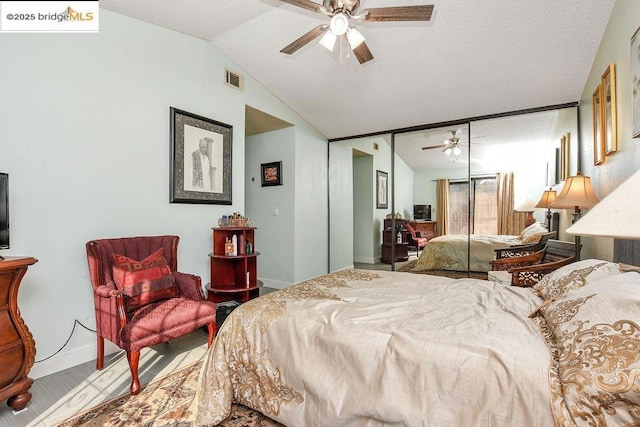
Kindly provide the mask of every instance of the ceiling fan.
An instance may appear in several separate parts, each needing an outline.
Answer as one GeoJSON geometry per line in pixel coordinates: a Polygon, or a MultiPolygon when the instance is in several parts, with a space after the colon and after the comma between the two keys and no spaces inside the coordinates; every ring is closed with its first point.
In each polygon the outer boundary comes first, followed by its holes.
{"type": "Polygon", "coordinates": [[[279,52],[287,54],[292,54],[319,36],[324,34],[320,41],[321,45],[332,51],[338,37],[345,37],[349,45],[361,65],[374,58],[366,44],[365,39],[357,29],[351,25],[351,20],[370,22],[393,21],[430,21],[434,5],[423,5],[371,8],[358,11],[360,4],[360,0],[324,0],[322,5],[309,0],[280,0],[287,3],[331,17],[330,23],[320,25],[300,37],[279,52]]]}
{"type": "Polygon", "coordinates": [[[449,130],[452,136],[449,138],[444,140],[441,145],[436,145],[432,146],[422,147],[422,150],[441,148],[444,153],[448,156],[452,153],[456,156],[461,155],[461,145],[460,140],[458,136],[461,132],[461,128],[456,130],[449,130]]]}

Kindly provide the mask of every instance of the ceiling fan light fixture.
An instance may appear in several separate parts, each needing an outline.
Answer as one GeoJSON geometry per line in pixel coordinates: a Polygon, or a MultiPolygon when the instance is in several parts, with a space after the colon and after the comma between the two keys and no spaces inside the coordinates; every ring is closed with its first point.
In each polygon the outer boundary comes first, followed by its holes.
{"type": "Polygon", "coordinates": [[[320,39],[319,44],[321,45],[330,51],[333,51],[334,47],[336,43],[337,37],[331,30],[330,30],[325,33],[325,35],[320,39]]]}
{"type": "Polygon", "coordinates": [[[461,154],[461,150],[459,146],[457,145],[455,145],[453,149],[453,153],[455,156],[459,156],[461,154]]]}
{"type": "Polygon", "coordinates": [[[450,147],[449,147],[445,149],[444,152],[447,156],[450,156],[451,152],[452,152],[452,148],[450,147]]]}
{"type": "Polygon", "coordinates": [[[349,28],[349,18],[344,12],[340,12],[333,16],[330,22],[330,29],[333,34],[337,36],[341,36],[345,34],[349,28]]]}
{"type": "Polygon", "coordinates": [[[347,39],[351,49],[355,49],[365,41],[365,39],[359,31],[355,28],[354,27],[350,27],[347,31],[347,39]]]}

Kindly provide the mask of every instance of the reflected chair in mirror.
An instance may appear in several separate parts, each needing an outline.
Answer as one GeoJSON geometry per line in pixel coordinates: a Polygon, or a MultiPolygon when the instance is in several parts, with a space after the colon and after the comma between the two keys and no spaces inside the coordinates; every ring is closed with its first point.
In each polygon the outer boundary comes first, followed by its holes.
{"type": "Polygon", "coordinates": [[[499,249],[495,249],[495,259],[511,258],[530,254],[542,250],[545,246],[548,240],[557,238],[557,232],[553,231],[541,235],[539,240],[537,242],[529,244],[513,245],[506,248],[499,249]]]}
{"type": "Polygon", "coordinates": [[[201,285],[201,277],[177,271],[177,250],[179,236],[146,236],[93,240],[86,243],[90,277],[93,288],[96,321],[97,343],[97,355],[96,368],[101,371],[104,367],[104,338],[126,351],[132,378],[130,388],[132,396],[138,394],[140,390],[138,367],[141,349],[178,338],[205,326],[208,330],[208,345],[211,346],[216,330],[216,304],[205,299],[201,285]]]}
{"type": "Polygon", "coordinates": [[[407,230],[407,237],[408,247],[416,247],[416,256],[420,256],[419,255],[420,250],[424,248],[428,242],[429,239],[426,237],[422,237],[421,232],[417,231],[407,222],[406,226],[407,230]]]}
{"type": "Polygon", "coordinates": [[[563,266],[576,261],[578,251],[575,243],[549,239],[542,250],[526,255],[510,258],[497,259],[491,262],[493,271],[508,271],[511,275],[511,285],[525,287],[530,287],[536,284],[545,275],[563,266]]]}

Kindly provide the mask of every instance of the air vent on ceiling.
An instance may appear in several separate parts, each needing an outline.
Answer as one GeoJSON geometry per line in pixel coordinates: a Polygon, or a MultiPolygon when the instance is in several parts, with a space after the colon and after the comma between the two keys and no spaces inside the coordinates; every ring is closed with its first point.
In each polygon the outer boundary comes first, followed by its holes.
{"type": "Polygon", "coordinates": [[[244,77],[237,73],[225,68],[225,84],[238,90],[243,91],[244,87],[244,77]]]}

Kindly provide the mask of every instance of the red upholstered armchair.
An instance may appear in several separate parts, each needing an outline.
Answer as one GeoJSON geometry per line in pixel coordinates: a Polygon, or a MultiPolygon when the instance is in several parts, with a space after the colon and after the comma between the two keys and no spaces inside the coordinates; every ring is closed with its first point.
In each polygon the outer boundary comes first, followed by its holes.
{"type": "Polygon", "coordinates": [[[216,329],[216,305],[204,298],[199,276],[177,272],[177,250],[179,236],[149,236],[94,240],[86,243],[90,275],[94,293],[97,336],[97,369],[102,370],[104,366],[104,339],[107,339],[126,351],[132,377],[131,394],[136,395],[140,390],[138,366],[141,349],[178,338],[206,325],[208,329],[208,345],[212,344],[216,329]],[[114,270],[114,258],[117,265],[114,270]]]}
{"type": "Polygon", "coordinates": [[[425,247],[428,242],[428,238],[422,237],[420,232],[416,231],[408,222],[406,226],[408,234],[407,233],[408,245],[416,248],[416,255],[419,255],[419,251],[425,247]]]}

